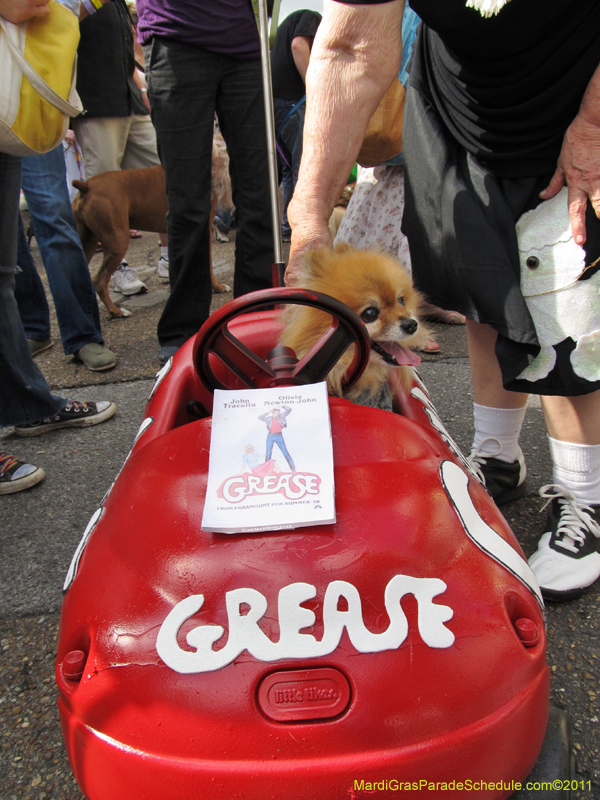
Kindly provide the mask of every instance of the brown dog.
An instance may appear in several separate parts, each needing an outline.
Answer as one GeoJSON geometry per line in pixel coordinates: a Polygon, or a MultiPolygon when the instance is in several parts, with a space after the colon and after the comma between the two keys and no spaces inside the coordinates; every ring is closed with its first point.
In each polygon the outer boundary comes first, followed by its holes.
{"type": "MultiPolygon", "coordinates": [[[[161,165],[156,167],[103,172],[85,181],[73,180],[73,185],[80,191],[73,202],[73,211],[78,232],[89,264],[100,241],[103,251],[102,263],[93,281],[97,293],[112,317],[126,317],[131,313],[116,306],[109,294],[110,278],[126,254],[130,239],[130,229],[162,233],[167,233],[166,215],[168,211],[164,171],[161,165]]],[[[219,202],[226,206],[230,197],[227,155],[215,139],[213,147],[211,206],[209,224],[211,248],[210,256],[212,289],[217,293],[230,291],[230,287],[217,281],[212,270],[212,226],[219,202]]]]}
{"type": "MultiPolygon", "coordinates": [[[[334,250],[311,251],[306,255],[298,286],[322,292],[342,301],[359,315],[365,324],[371,343],[370,359],[367,367],[355,385],[346,392],[343,387],[343,381],[352,359],[354,347],[349,348],[327,376],[328,394],[346,398],[364,405],[391,406],[391,396],[386,388],[388,384],[408,387],[412,380],[412,366],[419,362],[409,348],[422,346],[429,333],[419,320],[422,297],[414,287],[409,273],[394,259],[384,253],[355,249],[341,242],[334,250]]],[[[298,305],[288,307],[284,315],[285,325],[280,342],[292,348],[299,358],[309,351],[331,324],[329,313],[311,307],[298,305]]]]}

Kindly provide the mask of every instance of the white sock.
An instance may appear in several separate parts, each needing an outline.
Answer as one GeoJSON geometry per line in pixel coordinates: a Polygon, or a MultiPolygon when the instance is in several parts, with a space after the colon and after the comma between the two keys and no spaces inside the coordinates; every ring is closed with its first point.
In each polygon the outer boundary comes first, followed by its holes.
{"type": "Polygon", "coordinates": [[[161,246],[161,258],[163,258],[167,261],[169,260],[168,255],[168,246],[161,246]]]}
{"type": "Polygon", "coordinates": [[[512,409],[504,409],[484,406],[474,403],[474,415],[475,435],[472,447],[472,452],[479,448],[479,452],[509,463],[516,461],[520,453],[520,448],[518,442],[527,407],[512,409]],[[500,454],[498,444],[492,439],[499,440],[501,447],[500,454]]]}
{"type": "Polygon", "coordinates": [[[586,504],[600,504],[600,445],[585,445],[575,444],[554,439],[548,436],[550,451],[553,462],[553,478],[554,482],[568,489],[576,498],[580,502],[586,504]]]}

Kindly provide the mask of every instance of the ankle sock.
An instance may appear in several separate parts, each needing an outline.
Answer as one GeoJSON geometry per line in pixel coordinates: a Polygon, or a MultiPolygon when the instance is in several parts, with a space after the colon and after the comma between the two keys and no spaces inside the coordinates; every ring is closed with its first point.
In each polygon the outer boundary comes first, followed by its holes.
{"type": "Polygon", "coordinates": [[[585,445],[575,444],[554,439],[548,436],[550,451],[553,463],[553,481],[569,490],[580,503],[600,505],[600,445],[585,445]]]}
{"type": "Polygon", "coordinates": [[[474,416],[475,434],[472,448],[474,452],[479,446],[479,452],[509,463],[516,461],[521,451],[518,442],[527,407],[512,409],[504,409],[484,406],[474,403],[474,416]],[[499,455],[496,441],[484,441],[490,437],[499,441],[503,449],[499,455]]]}
{"type": "Polygon", "coordinates": [[[167,261],[169,260],[168,253],[168,246],[161,246],[160,251],[161,249],[161,255],[160,257],[165,259],[167,261]]]}

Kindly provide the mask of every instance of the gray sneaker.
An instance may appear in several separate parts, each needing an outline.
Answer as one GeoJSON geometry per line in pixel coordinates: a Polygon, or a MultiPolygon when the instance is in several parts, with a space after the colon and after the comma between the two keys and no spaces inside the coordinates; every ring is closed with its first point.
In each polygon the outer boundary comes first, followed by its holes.
{"type": "Polygon", "coordinates": [[[127,296],[133,295],[147,291],[147,287],[138,277],[136,271],[129,266],[124,260],[116,270],[111,279],[111,288],[115,291],[127,296]]]}
{"type": "Polygon", "coordinates": [[[91,371],[106,371],[116,366],[116,356],[105,344],[99,343],[89,343],[74,354],[76,360],[83,362],[86,367],[91,371]]]}
{"type": "Polygon", "coordinates": [[[28,339],[28,343],[32,357],[34,357],[40,353],[52,347],[53,343],[51,339],[43,340],[38,340],[28,339]]]}

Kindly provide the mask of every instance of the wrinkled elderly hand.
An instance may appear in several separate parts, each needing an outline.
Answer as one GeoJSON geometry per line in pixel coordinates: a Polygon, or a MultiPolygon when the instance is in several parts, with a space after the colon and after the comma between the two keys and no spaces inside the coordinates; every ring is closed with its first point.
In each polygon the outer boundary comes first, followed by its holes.
{"type": "Polygon", "coordinates": [[[0,15],[12,23],[19,23],[34,17],[43,17],[48,16],[49,12],[48,4],[49,0],[0,0],[0,15]]]}
{"type": "Polygon", "coordinates": [[[577,244],[583,245],[586,240],[585,216],[589,197],[596,213],[600,219],[600,101],[598,97],[598,70],[589,86],[579,113],[567,130],[564,139],[556,170],[547,188],[540,193],[540,197],[546,200],[556,195],[566,183],[568,190],[569,211],[574,239],[577,244]]]}
{"type": "Polygon", "coordinates": [[[289,286],[294,286],[298,284],[299,276],[305,255],[309,250],[320,249],[325,247],[332,248],[332,242],[328,223],[319,219],[317,215],[313,215],[294,205],[293,198],[288,208],[288,218],[292,231],[291,245],[289,259],[285,275],[285,283],[289,286]]]}

